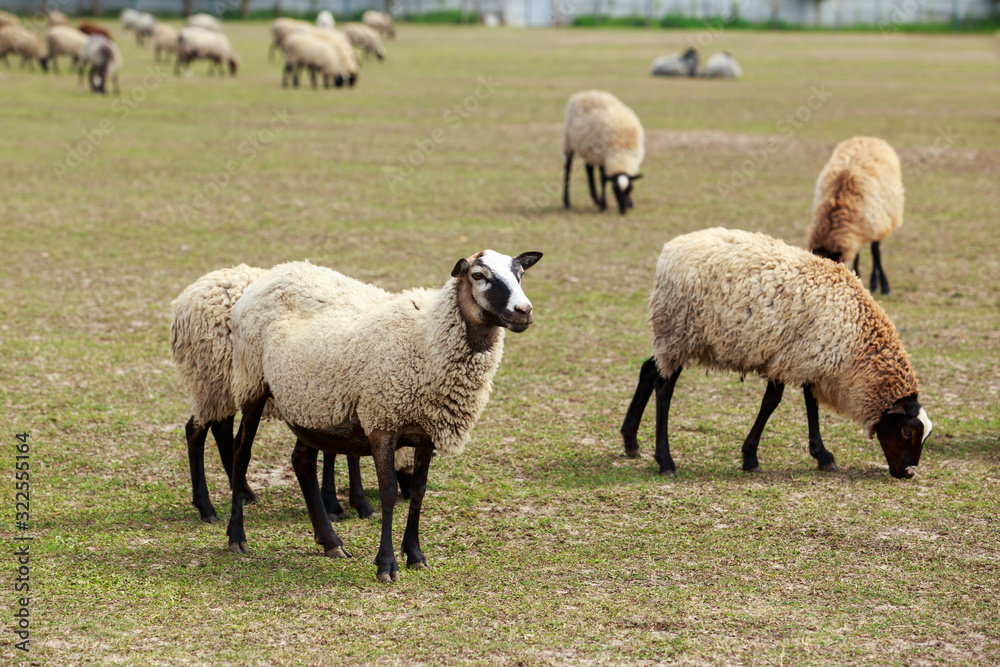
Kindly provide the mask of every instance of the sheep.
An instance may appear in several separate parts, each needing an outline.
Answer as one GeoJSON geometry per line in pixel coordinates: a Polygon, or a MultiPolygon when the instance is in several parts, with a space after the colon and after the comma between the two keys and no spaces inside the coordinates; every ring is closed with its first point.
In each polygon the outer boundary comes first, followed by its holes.
{"type": "Polygon", "coordinates": [[[309,30],[313,28],[312,24],[302,20],[280,17],[274,20],[271,25],[272,41],[269,47],[268,54],[269,60],[273,60],[275,50],[283,50],[284,44],[284,40],[293,33],[304,30],[309,30]]]}
{"type": "Polygon", "coordinates": [[[92,92],[106,94],[105,85],[107,80],[113,80],[115,95],[119,94],[118,71],[123,63],[122,55],[117,44],[100,35],[96,35],[89,38],[81,54],[79,68],[79,85],[82,91],[84,70],[90,65],[88,78],[92,92]]]}
{"type": "Polygon", "coordinates": [[[335,27],[335,20],[333,14],[328,10],[321,10],[317,16],[316,25],[321,28],[332,29],[335,27]]]}
{"type": "Polygon", "coordinates": [[[349,23],[344,26],[343,30],[351,42],[352,46],[363,50],[366,55],[373,54],[380,60],[385,59],[386,53],[380,34],[377,31],[366,25],[357,23],[349,23]]]}
{"type": "Polygon", "coordinates": [[[222,32],[221,22],[215,17],[205,13],[199,13],[191,15],[186,19],[186,27],[198,27],[215,32],[222,32]]]}
{"type": "MultiPolygon", "coordinates": [[[[232,477],[233,424],[237,409],[231,393],[231,365],[232,359],[231,310],[248,285],[267,271],[243,264],[206,274],[184,289],[171,304],[170,346],[175,365],[192,399],[192,415],[185,427],[192,486],[192,502],[204,523],[218,522],[218,517],[209,497],[204,467],[204,446],[210,429],[228,477],[232,477]]],[[[346,514],[337,499],[334,474],[335,454],[325,454],[322,492],[324,506],[332,519],[344,518],[346,514]]],[[[375,513],[363,490],[358,456],[348,456],[350,476],[350,504],[363,519],[375,513]]],[[[412,461],[400,455],[397,459],[397,469],[412,465],[412,461]]],[[[279,418],[269,403],[264,417],[279,418]]],[[[401,472],[401,486],[408,497],[407,477],[401,472]]],[[[244,490],[252,503],[257,498],[247,485],[244,490]]]]}
{"type": "Polygon", "coordinates": [[[0,10],[0,30],[7,26],[18,26],[22,24],[18,16],[6,11],[0,10]]]}
{"type": "Polygon", "coordinates": [[[646,402],[656,389],[656,460],[661,474],[673,474],[677,469],[670,455],[667,428],[672,393],[684,363],[697,362],[710,369],[759,374],[768,382],[757,419],[742,445],[743,471],[758,470],[757,446],[767,420],[780,401],[786,383],[803,386],[809,433],[809,450],[821,470],[837,471],[833,455],[825,449],[820,435],[817,403],[822,403],[856,421],[879,440],[893,477],[910,478],[915,474],[923,446],[933,427],[918,398],[918,384],[911,362],[890,319],[848,269],[759,233],[714,228],[679,236],[664,245],[657,267],[649,305],[653,335],[653,356],[643,363],[637,388],[621,428],[627,457],[638,457],[637,431],[646,402]]]}
{"type": "Polygon", "coordinates": [[[59,56],[66,55],[71,56],[74,69],[78,66],[84,48],[88,40],[89,36],[70,26],[54,26],[48,29],[47,40],[48,52],[46,61],[51,61],[54,72],[58,73],[57,60],[59,56]]]}
{"type": "Polygon", "coordinates": [[[324,87],[329,88],[331,81],[337,87],[341,87],[349,74],[336,48],[331,44],[310,33],[299,32],[287,37],[284,43],[286,62],[282,78],[282,87],[287,87],[289,75],[297,88],[299,84],[299,71],[303,66],[309,69],[313,88],[317,87],[316,75],[318,71],[323,73],[324,87]]]}
{"type": "Polygon", "coordinates": [[[146,12],[140,12],[133,18],[133,28],[136,34],[136,42],[138,46],[143,46],[146,39],[152,37],[157,22],[155,17],[151,14],[146,12]]]}
{"type": "Polygon", "coordinates": [[[888,295],[891,289],[881,264],[880,243],[902,225],[904,198],[900,161],[894,149],[880,138],[859,136],[840,142],[818,177],[815,188],[812,225],[808,234],[807,246],[814,254],[852,266],[858,276],[859,250],[867,243],[871,243],[873,266],[869,287],[873,293],[880,287],[883,294],[888,295]]]}
{"type": "Polygon", "coordinates": [[[139,14],[139,11],[129,7],[123,9],[120,15],[121,24],[123,33],[135,29],[135,21],[139,14]]]}
{"type": "Polygon", "coordinates": [[[270,399],[302,444],[292,457],[317,538],[329,558],[350,556],[320,509],[315,477],[316,450],[373,455],[378,478],[382,512],[381,542],[376,560],[378,581],[398,581],[399,567],[393,554],[392,516],[397,494],[393,458],[396,447],[415,447],[409,514],[402,544],[409,568],[423,568],[428,563],[419,546],[419,516],[432,454],[460,454],[488,400],[503,351],[504,328],[523,333],[533,322],[532,305],[520,287],[520,276],[543,256],[531,251],[512,258],[489,249],[457,261],[444,288],[390,293],[327,269],[299,261],[278,266],[249,286],[233,310],[233,398],[243,412],[243,423],[235,446],[232,514],[228,530],[230,551],[248,553],[244,529],[242,488],[260,415],[270,399]]]}
{"type": "Polygon", "coordinates": [[[703,67],[699,68],[697,72],[697,77],[708,78],[739,78],[742,74],[742,70],[740,66],[730,53],[726,52],[722,52],[712,55],[706,62],[703,67]]]}
{"type": "Polygon", "coordinates": [[[114,41],[113,37],[108,30],[96,24],[84,21],[85,22],[81,22],[78,29],[85,34],[91,36],[98,35],[102,36],[111,41],[114,41]]]}
{"type": "Polygon", "coordinates": [[[179,73],[181,66],[189,67],[191,61],[197,59],[210,59],[209,74],[213,73],[212,63],[219,68],[220,75],[224,75],[223,63],[228,64],[232,76],[236,75],[239,65],[239,58],[233,51],[229,40],[223,33],[215,32],[198,27],[186,27],[181,30],[178,42],[178,51],[175,60],[175,74],[179,73]]]}
{"type": "Polygon", "coordinates": [[[654,60],[651,66],[650,74],[654,76],[679,76],[694,77],[698,69],[699,58],[696,49],[692,48],[688,48],[683,55],[674,54],[672,55],[659,57],[654,60]]]}
{"type": "Polygon", "coordinates": [[[375,10],[367,10],[362,16],[362,23],[372,28],[378,32],[386,36],[387,39],[394,39],[395,37],[392,15],[388,13],[375,10]]]}
{"type": "Polygon", "coordinates": [[[320,28],[313,28],[310,33],[324,40],[333,45],[340,55],[348,74],[347,80],[349,85],[353,87],[358,79],[360,67],[355,50],[346,34],[340,30],[335,30],[320,28]]]}
{"type": "Polygon", "coordinates": [[[64,13],[58,10],[54,10],[48,13],[48,26],[71,26],[71,19],[64,13]]]}
{"type": "Polygon", "coordinates": [[[566,110],[564,151],[566,156],[564,180],[563,208],[570,209],[569,188],[572,159],[578,151],[585,162],[591,196],[601,211],[606,210],[606,184],[611,181],[620,212],[623,216],[633,205],[631,197],[633,182],[643,177],[639,172],[644,155],[644,130],[636,114],[610,92],[591,90],[578,93],[570,97],[566,110]],[[599,167],[601,178],[601,195],[598,199],[594,181],[594,166],[599,167]]]}
{"type": "Polygon", "coordinates": [[[152,33],[154,52],[154,58],[156,62],[161,62],[161,53],[165,52],[177,56],[180,33],[178,29],[171,25],[157,21],[152,33]]]}
{"type": "Polygon", "coordinates": [[[20,25],[8,24],[0,29],[0,57],[10,68],[10,64],[6,55],[12,53],[22,56],[21,69],[30,63],[33,69],[33,61],[37,59],[43,70],[47,72],[47,62],[45,50],[38,38],[34,33],[20,25]]]}

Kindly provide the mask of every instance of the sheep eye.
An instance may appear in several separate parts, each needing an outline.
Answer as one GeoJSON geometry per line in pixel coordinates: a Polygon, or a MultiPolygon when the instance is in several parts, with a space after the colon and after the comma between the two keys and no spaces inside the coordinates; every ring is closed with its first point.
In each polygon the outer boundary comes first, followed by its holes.
{"type": "Polygon", "coordinates": [[[908,440],[911,439],[913,434],[912,429],[908,427],[904,427],[901,431],[902,437],[908,440]]]}
{"type": "Polygon", "coordinates": [[[477,281],[483,280],[485,276],[481,273],[477,272],[472,274],[472,278],[477,281]]]}

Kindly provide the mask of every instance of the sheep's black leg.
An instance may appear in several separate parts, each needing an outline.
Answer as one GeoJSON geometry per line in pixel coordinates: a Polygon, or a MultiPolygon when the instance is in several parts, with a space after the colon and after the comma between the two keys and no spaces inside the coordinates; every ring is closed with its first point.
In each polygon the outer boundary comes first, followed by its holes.
{"type": "Polygon", "coordinates": [[[334,532],[317,480],[317,450],[305,444],[298,438],[292,454],[292,464],[306,503],[307,509],[314,531],[315,542],[323,546],[326,557],[339,558],[352,557],[344,548],[343,540],[334,532]]]}
{"type": "Polygon", "coordinates": [[[676,466],[670,454],[668,435],[668,415],[673,391],[682,369],[678,368],[669,378],[664,378],[658,374],[655,380],[656,401],[656,449],[655,459],[659,466],[659,474],[672,474],[676,472],[676,466]]]}
{"type": "Polygon", "coordinates": [[[855,255],[854,261],[853,264],[853,268],[854,274],[860,278],[859,263],[859,255],[855,255]]]}
{"type": "Polygon", "coordinates": [[[810,455],[817,459],[819,469],[832,472],[839,470],[835,463],[833,455],[824,447],[820,434],[818,414],[818,405],[809,385],[804,385],[803,392],[805,400],[809,433],[809,449],[810,455]]]}
{"type": "Polygon", "coordinates": [[[315,67],[309,67],[310,79],[312,88],[315,89],[317,88],[317,77],[316,75],[317,71],[315,67]]]}
{"type": "Polygon", "coordinates": [[[379,484],[379,491],[382,508],[382,519],[380,547],[375,561],[377,566],[377,579],[384,582],[397,581],[399,577],[399,568],[393,551],[392,528],[393,511],[397,498],[397,481],[394,468],[394,459],[396,434],[386,431],[373,431],[369,436],[379,484]]]}
{"type": "Polygon", "coordinates": [[[347,455],[350,487],[349,496],[349,504],[357,511],[359,518],[368,518],[374,514],[374,509],[368,499],[364,491],[362,478],[360,468],[360,457],[355,455],[347,455]]]}
{"type": "Polygon", "coordinates": [[[878,278],[879,286],[884,295],[888,295],[890,291],[889,285],[881,262],[880,245],[878,241],[874,241],[871,246],[873,258],[873,269],[870,281],[870,290],[873,294],[876,289],[876,277],[878,278]]]}
{"type": "Polygon", "coordinates": [[[639,458],[639,446],[637,440],[637,434],[644,410],[655,387],[657,377],[659,377],[654,358],[650,357],[642,364],[638,384],[622,425],[620,431],[624,441],[625,455],[630,458],[639,458]]]}
{"type": "Polygon", "coordinates": [[[219,519],[211,502],[208,491],[204,468],[204,447],[209,428],[205,425],[196,428],[194,424],[194,415],[187,422],[185,428],[188,450],[189,464],[192,486],[192,504],[198,509],[202,521],[206,523],[216,523],[219,519]]]}
{"type": "Polygon", "coordinates": [[[419,541],[419,521],[423,497],[425,492],[430,460],[434,450],[426,448],[416,448],[415,453],[415,461],[414,470],[410,482],[410,489],[411,497],[407,522],[402,543],[402,550],[407,558],[407,568],[422,569],[427,567],[427,560],[420,548],[419,541]]]}
{"type": "Polygon", "coordinates": [[[572,161],[575,154],[571,151],[567,153],[564,172],[564,185],[563,202],[565,210],[570,208],[569,191],[572,161]]]}
{"type": "MultiPolygon", "coordinates": [[[[222,420],[209,423],[211,431],[215,439],[219,454],[231,486],[232,482],[233,450],[234,446],[233,431],[234,417],[229,417],[222,420]]],[[[246,485],[244,492],[247,498],[246,503],[252,504],[257,502],[257,497],[250,487],[246,485]]]]}
{"type": "Polygon", "coordinates": [[[409,500],[411,499],[411,490],[412,476],[403,469],[396,470],[396,474],[399,488],[399,493],[404,499],[409,500]]]}
{"type": "MultiPolygon", "coordinates": [[[[322,502],[331,521],[336,521],[347,518],[346,512],[337,498],[335,476],[335,468],[336,454],[332,452],[324,452],[323,459],[323,476],[321,490],[321,496],[322,502]]],[[[298,443],[295,450],[298,451],[298,443]]]]}
{"type": "Polygon", "coordinates": [[[594,171],[594,166],[586,163],[586,169],[590,194],[595,204],[603,211],[603,205],[601,200],[598,196],[595,184],[594,171]]]}
{"type": "Polygon", "coordinates": [[[602,211],[607,210],[606,196],[606,192],[607,178],[605,170],[602,164],[600,167],[601,188],[600,207],[602,211]]]}
{"type": "Polygon", "coordinates": [[[783,394],[784,383],[769,381],[756,419],[742,447],[743,471],[752,472],[759,469],[759,464],[757,456],[757,452],[761,435],[770,416],[780,403],[783,394]]]}
{"type": "Polygon", "coordinates": [[[232,498],[231,517],[227,530],[229,538],[229,549],[234,552],[248,553],[248,547],[244,529],[243,506],[247,498],[246,492],[247,484],[246,475],[252,452],[252,446],[268,396],[266,393],[260,397],[241,407],[243,415],[236,440],[233,461],[232,498]]]}

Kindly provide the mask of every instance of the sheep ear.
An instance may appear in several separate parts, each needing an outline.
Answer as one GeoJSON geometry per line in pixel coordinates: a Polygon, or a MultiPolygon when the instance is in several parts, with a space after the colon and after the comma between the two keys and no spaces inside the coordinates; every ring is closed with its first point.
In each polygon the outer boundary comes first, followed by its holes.
{"type": "Polygon", "coordinates": [[[888,410],[886,414],[900,414],[905,415],[906,411],[904,407],[901,402],[897,402],[892,408],[888,410]]]}
{"type": "Polygon", "coordinates": [[[461,258],[456,264],[451,273],[452,277],[459,277],[467,272],[470,268],[470,264],[466,258],[461,258]]]}
{"type": "Polygon", "coordinates": [[[525,271],[531,267],[541,259],[543,255],[543,253],[535,251],[530,251],[521,254],[514,258],[514,262],[516,263],[525,271]]]}
{"type": "Polygon", "coordinates": [[[630,177],[631,182],[632,181],[635,181],[641,179],[643,176],[643,174],[639,173],[634,176],[630,177]]]}

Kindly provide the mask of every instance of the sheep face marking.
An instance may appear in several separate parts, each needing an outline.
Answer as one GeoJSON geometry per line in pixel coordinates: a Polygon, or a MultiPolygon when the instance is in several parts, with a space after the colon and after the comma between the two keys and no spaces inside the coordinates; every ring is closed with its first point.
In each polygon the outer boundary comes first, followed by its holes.
{"type": "Polygon", "coordinates": [[[631,177],[624,173],[620,173],[609,176],[608,180],[612,180],[612,187],[619,209],[620,214],[624,215],[628,209],[633,208],[631,196],[633,182],[641,178],[643,174],[638,174],[631,177]]]}
{"type": "Polygon", "coordinates": [[[880,442],[892,475],[897,478],[911,478],[915,475],[924,443],[931,432],[932,425],[924,408],[919,405],[918,398],[914,395],[899,400],[874,426],[874,430],[880,442]]]}
{"type": "Polygon", "coordinates": [[[469,258],[459,260],[452,273],[453,277],[463,280],[474,305],[469,315],[480,324],[507,328],[517,333],[525,331],[534,321],[531,304],[520,286],[521,275],[542,257],[541,252],[527,252],[512,258],[490,250],[485,250],[469,258]]]}

